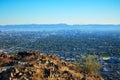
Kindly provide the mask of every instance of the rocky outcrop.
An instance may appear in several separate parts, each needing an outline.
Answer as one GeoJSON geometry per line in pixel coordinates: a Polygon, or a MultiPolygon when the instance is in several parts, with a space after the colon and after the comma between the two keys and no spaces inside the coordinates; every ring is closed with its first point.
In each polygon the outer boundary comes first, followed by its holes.
{"type": "MultiPolygon", "coordinates": [[[[5,54],[5,56],[0,56],[0,60],[1,58],[3,62],[0,65],[1,72],[0,73],[0,80],[101,80],[103,79],[99,76],[91,76],[87,74],[83,73],[81,69],[70,63],[63,60],[59,60],[61,59],[57,56],[55,55],[48,55],[41,53],[37,51],[26,51],[24,52],[19,52],[16,54],[5,54]],[[7,63],[9,64],[10,65],[3,65],[5,64],[7,63]],[[7,59],[10,61],[3,61],[7,59]],[[10,63],[13,62],[13,64],[10,64],[8,63],[10,63]],[[4,69],[4,70],[1,69],[5,68],[4,69]]],[[[2,55],[4,55],[3,53],[2,55]]]]}

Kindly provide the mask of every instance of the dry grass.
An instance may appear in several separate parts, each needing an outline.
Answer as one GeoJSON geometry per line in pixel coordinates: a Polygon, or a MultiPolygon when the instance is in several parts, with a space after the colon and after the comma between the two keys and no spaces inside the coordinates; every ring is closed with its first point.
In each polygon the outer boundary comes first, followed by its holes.
{"type": "Polygon", "coordinates": [[[82,60],[83,66],[82,67],[83,71],[89,74],[98,76],[99,75],[100,65],[97,60],[95,56],[91,55],[87,55],[89,56],[84,57],[86,56],[83,56],[81,62],[82,60]]]}

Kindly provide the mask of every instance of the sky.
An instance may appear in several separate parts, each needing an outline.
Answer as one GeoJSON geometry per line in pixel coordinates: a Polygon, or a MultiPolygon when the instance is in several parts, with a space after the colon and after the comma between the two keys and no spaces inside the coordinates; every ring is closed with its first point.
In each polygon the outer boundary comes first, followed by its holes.
{"type": "Polygon", "coordinates": [[[14,24],[56,24],[60,23],[71,24],[120,24],[120,0],[0,0],[0,23],[1,25],[14,24]]]}

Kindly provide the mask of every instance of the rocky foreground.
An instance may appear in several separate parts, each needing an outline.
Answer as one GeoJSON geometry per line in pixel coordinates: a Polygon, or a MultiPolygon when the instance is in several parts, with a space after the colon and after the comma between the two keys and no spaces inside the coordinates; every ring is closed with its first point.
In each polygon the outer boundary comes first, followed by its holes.
{"type": "Polygon", "coordinates": [[[78,67],[70,63],[60,59],[58,56],[54,55],[48,55],[41,53],[37,51],[25,51],[23,52],[19,52],[15,54],[9,54],[1,52],[0,55],[0,80],[103,80],[100,76],[92,75],[89,74],[78,67]]]}

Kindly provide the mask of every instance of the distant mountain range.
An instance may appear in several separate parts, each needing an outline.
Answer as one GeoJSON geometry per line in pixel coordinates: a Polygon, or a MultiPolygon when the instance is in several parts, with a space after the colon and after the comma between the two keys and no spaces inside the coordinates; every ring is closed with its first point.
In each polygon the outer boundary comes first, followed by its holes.
{"type": "Polygon", "coordinates": [[[75,29],[83,31],[120,31],[120,25],[105,25],[101,24],[103,25],[96,24],[82,25],[74,25],[60,24],[27,24],[23,25],[0,25],[0,30],[3,31],[49,31],[64,30],[74,30],[75,29]]]}

